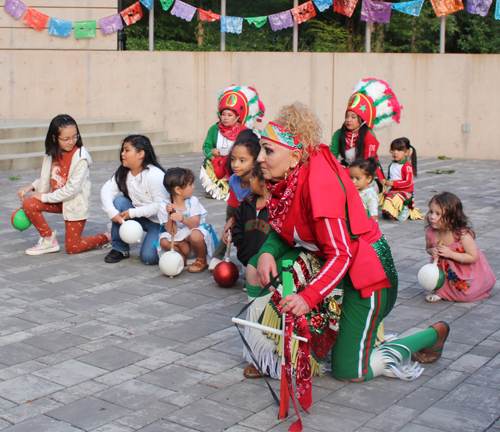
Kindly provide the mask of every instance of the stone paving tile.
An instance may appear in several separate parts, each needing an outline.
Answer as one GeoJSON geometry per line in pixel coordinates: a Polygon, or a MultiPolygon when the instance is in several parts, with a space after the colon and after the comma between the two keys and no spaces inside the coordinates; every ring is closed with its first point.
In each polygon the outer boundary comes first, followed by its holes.
{"type": "Polygon", "coordinates": [[[159,401],[157,401],[140,409],[129,415],[121,418],[117,421],[134,429],[140,429],[167,416],[178,409],[176,406],[159,401]]]}
{"type": "Polygon", "coordinates": [[[237,365],[243,363],[243,361],[241,357],[237,355],[233,355],[222,352],[207,349],[203,351],[184,358],[175,362],[178,364],[202,371],[214,374],[220,373],[237,365]]]}
{"type": "Polygon", "coordinates": [[[193,385],[197,384],[201,381],[206,380],[210,375],[210,374],[177,365],[169,365],[145,375],[138,378],[139,380],[166,388],[175,391],[180,391],[188,388],[193,385]]]}
{"type": "Polygon", "coordinates": [[[4,336],[13,333],[17,331],[24,330],[31,328],[35,325],[28,321],[15,317],[8,316],[0,318],[0,336],[4,336]]]}
{"type": "Polygon", "coordinates": [[[133,410],[141,409],[153,403],[158,400],[162,400],[175,393],[174,392],[157,386],[133,379],[114,386],[94,395],[96,397],[126,408],[133,410]]]}
{"type": "Polygon", "coordinates": [[[47,412],[46,415],[55,419],[67,422],[76,427],[88,431],[103,425],[131,413],[131,411],[122,407],[92,397],[88,397],[69,404],[65,406],[47,412]]]}
{"type": "Polygon", "coordinates": [[[0,382],[0,397],[19,404],[22,404],[28,401],[36,399],[55,392],[62,389],[62,386],[29,374],[5,381],[0,382]]]}
{"type": "Polygon", "coordinates": [[[398,431],[409,422],[415,418],[421,412],[414,409],[404,407],[396,405],[389,407],[389,408],[371,420],[366,425],[367,427],[386,432],[394,432],[398,431]]]}
{"type": "Polygon", "coordinates": [[[351,384],[339,390],[333,394],[325,398],[324,401],[333,404],[353,408],[375,414],[379,414],[380,413],[403,398],[404,394],[392,391],[384,390],[380,388],[375,388],[368,385],[362,387],[353,385],[351,384]]]}
{"type": "Polygon", "coordinates": [[[69,360],[33,373],[34,375],[67,387],[73,386],[107,373],[108,372],[104,369],[92,366],[76,360],[69,360]]]}
{"type": "Polygon", "coordinates": [[[171,420],[184,426],[202,430],[206,432],[216,432],[227,428],[250,416],[252,412],[242,409],[214,402],[207,399],[203,399],[193,403],[189,406],[178,410],[166,417],[167,420],[171,420]]]}
{"type": "Polygon", "coordinates": [[[27,339],[26,338],[23,342],[30,345],[49,351],[53,352],[62,350],[77,345],[81,344],[88,341],[87,339],[64,332],[60,331],[56,331],[37,336],[27,339]]]}
{"type": "Polygon", "coordinates": [[[36,416],[44,413],[59,406],[59,404],[50,397],[44,397],[30,402],[28,402],[12,408],[0,414],[0,417],[9,422],[13,424],[17,424],[36,416]]]}
{"type": "Polygon", "coordinates": [[[472,385],[467,383],[462,383],[442,399],[442,402],[456,406],[461,406],[474,409],[478,411],[482,411],[491,414],[494,418],[498,418],[500,415],[500,392],[495,389],[486,388],[479,386],[472,385]]]}
{"type": "Polygon", "coordinates": [[[146,358],[146,356],[133,352],[110,346],[78,358],[79,361],[101,368],[111,371],[121,368],[140,361],[146,358]]]}
{"type": "Polygon", "coordinates": [[[256,412],[260,411],[272,405],[274,401],[269,391],[263,394],[262,387],[251,384],[248,380],[236,384],[220,391],[207,397],[207,399],[222,403],[256,412]]]}
{"type": "Polygon", "coordinates": [[[37,431],[64,432],[78,432],[82,430],[73,427],[67,423],[52,419],[44,415],[37,415],[37,416],[16,425],[3,429],[3,431],[8,432],[33,432],[37,431]]]}
{"type": "Polygon", "coordinates": [[[450,391],[471,375],[466,373],[453,370],[444,370],[426,382],[424,387],[432,388],[437,390],[450,391]]]}
{"type": "Polygon", "coordinates": [[[94,340],[95,339],[99,339],[105,336],[107,336],[119,331],[120,331],[124,328],[116,326],[96,321],[91,321],[89,322],[73,326],[66,331],[82,337],[94,340]]]}
{"type": "Polygon", "coordinates": [[[21,342],[17,342],[19,343],[14,343],[2,346],[0,350],[0,363],[9,366],[15,365],[35,358],[41,356],[48,354],[49,352],[45,350],[38,348],[32,346],[21,342]]]}
{"type": "Polygon", "coordinates": [[[181,408],[186,406],[200,399],[204,398],[218,391],[217,389],[206,385],[201,384],[197,384],[188,388],[174,393],[167,397],[163,399],[164,401],[181,408]]]}
{"type": "Polygon", "coordinates": [[[415,422],[434,428],[441,431],[452,432],[482,432],[491,421],[491,415],[468,407],[451,405],[443,402],[438,402],[417,417],[415,422]]]}
{"type": "Polygon", "coordinates": [[[143,432],[167,432],[165,431],[172,432],[194,432],[196,429],[188,428],[170,421],[164,420],[160,420],[145,427],[138,430],[138,431],[143,432]]]}

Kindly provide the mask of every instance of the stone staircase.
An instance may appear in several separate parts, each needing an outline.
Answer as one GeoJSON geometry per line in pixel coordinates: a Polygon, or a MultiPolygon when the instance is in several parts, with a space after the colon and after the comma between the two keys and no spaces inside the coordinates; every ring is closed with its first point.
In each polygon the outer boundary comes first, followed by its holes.
{"type": "MultiPolygon", "coordinates": [[[[133,134],[142,134],[149,137],[158,156],[193,152],[193,142],[173,142],[167,141],[167,131],[141,131],[141,120],[83,120],[78,122],[79,129],[82,136],[84,145],[92,156],[93,161],[119,161],[119,152],[122,141],[127,136],[133,134]]],[[[50,120],[1,120],[0,125],[0,171],[40,167],[45,150],[45,138],[50,120]]]]}

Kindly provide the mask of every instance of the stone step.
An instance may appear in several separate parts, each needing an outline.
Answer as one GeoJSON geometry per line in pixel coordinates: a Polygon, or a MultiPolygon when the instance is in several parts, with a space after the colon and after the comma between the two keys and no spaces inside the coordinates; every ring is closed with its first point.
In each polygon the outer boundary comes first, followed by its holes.
{"type": "MultiPolygon", "coordinates": [[[[21,154],[16,154],[0,155],[0,171],[6,171],[31,168],[36,167],[40,169],[44,152],[37,152],[21,154]]],[[[175,154],[188,153],[192,152],[194,142],[155,142],[153,145],[157,157],[175,154]]],[[[99,146],[88,148],[93,161],[119,161],[118,148],[116,144],[111,146],[99,146]]]]}
{"type": "MultiPolygon", "coordinates": [[[[2,120],[0,123],[0,140],[28,138],[36,138],[43,137],[44,140],[51,120],[2,120]]],[[[81,135],[126,131],[140,131],[143,123],[139,120],[82,120],[77,122],[81,135]]]]}
{"type": "MultiPolygon", "coordinates": [[[[89,151],[93,147],[101,147],[114,146],[116,152],[119,151],[123,139],[129,135],[137,133],[148,136],[152,142],[163,142],[167,137],[167,131],[144,131],[138,130],[136,131],[123,131],[102,133],[90,134],[82,134],[83,143],[89,151]]],[[[38,137],[32,138],[21,138],[0,140],[0,156],[10,154],[21,154],[45,152],[45,138],[38,137]]]]}

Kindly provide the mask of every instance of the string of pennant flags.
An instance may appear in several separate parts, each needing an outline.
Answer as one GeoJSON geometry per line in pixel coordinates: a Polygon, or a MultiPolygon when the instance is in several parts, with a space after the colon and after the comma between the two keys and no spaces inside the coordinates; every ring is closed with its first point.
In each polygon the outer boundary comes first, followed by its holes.
{"type": "MultiPolygon", "coordinates": [[[[322,12],[333,6],[335,12],[351,17],[359,0],[311,0],[289,10],[266,16],[246,17],[224,16],[192,6],[180,0],[160,0],[163,10],[168,11],[173,15],[190,22],[197,11],[200,20],[209,22],[220,21],[221,32],[240,34],[243,28],[243,21],[258,28],[263,27],[268,21],[272,30],[276,31],[291,27],[296,22],[300,24],[316,16],[316,9],[322,12]]],[[[43,31],[48,22],[48,28],[49,34],[62,37],[69,37],[73,29],[75,38],[92,38],[96,36],[97,25],[104,36],[123,29],[123,23],[128,26],[137,23],[143,16],[142,5],[151,11],[154,0],[140,0],[118,13],[97,20],[77,21],[72,21],[50,17],[26,5],[22,0],[6,0],[4,6],[5,10],[16,19],[23,17],[23,23],[39,31],[43,31]]],[[[361,20],[369,22],[389,23],[392,10],[419,17],[424,0],[413,0],[397,3],[393,3],[374,0],[362,0],[361,20]]],[[[431,0],[435,12],[438,17],[444,16],[465,9],[461,0],[431,0]]],[[[478,14],[483,17],[487,16],[493,0],[465,0],[467,11],[472,14],[478,14]]],[[[500,0],[496,0],[495,19],[500,20],[500,0]]]]}

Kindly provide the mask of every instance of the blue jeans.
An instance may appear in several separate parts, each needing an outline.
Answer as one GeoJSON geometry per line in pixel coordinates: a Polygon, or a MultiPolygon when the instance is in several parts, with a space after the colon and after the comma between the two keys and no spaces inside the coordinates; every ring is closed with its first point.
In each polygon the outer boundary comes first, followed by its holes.
{"type": "MultiPolygon", "coordinates": [[[[154,265],[158,264],[159,260],[157,249],[154,245],[154,242],[159,238],[160,224],[153,222],[149,219],[144,217],[132,219],[141,224],[143,230],[147,232],[146,236],[142,242],[140,253],[141,258],[144,264],[150,265],[154,265]]],[[[112,245],[113,249],[120,252],[128,252],[130,248],[130,245],[126,243],[120,238],[119,231],[121,224],[113,222],[111,231],[112,245]]],[[[120,213],[134,207],[131,201],[120,194],[114,201],[114,206],[120,213]]]]}

